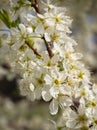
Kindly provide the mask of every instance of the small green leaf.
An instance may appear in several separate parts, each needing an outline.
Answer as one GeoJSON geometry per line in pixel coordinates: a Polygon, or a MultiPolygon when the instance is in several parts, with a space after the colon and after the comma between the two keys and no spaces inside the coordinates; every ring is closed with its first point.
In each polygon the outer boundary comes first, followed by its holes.
{"type": "Polygon", "coordinates": [[[62,71],[64,70],[63,64],[63,60],[61,61],[59,61],[58,64],[59,70],[62,71]]]}
{"type": "Polygon", "coordinates": [[[27,47],[26,45],[22,45],[19,49],[21,51],[25,51],[27,47]]]}
{"type": "Polygon", "coordinates": [[[0,18],[3,22],[8,28],[11,28],[11,19],[7,11],[3,9],[1,10],[0,11],[0,18]]]}
{"type": "Polygon", "coordinates": [[[20,18],[19,17],[14,21],[12,21],[11,26],[11,27],[15,27],[18,26],[19,22],[20,22],[20,18]]]}
{"type": "Polygon", "coordinates": [[[8,28],[16,27],[20,21],[19,17],[15,20],[13,22],[10,16],[6,10],[2,9],[1,11],[0,9],[0,18],[3,22],[8,28]]]}

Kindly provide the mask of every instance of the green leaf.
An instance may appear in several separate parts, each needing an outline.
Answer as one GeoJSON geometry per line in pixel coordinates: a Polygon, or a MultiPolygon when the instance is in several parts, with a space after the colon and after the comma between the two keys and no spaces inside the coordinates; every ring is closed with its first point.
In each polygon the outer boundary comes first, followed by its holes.
{"type": "Polygon", "coordinates": [[[20,22],[20,18],[18,17],[16,20],[11,22],[11,27],[15,27],[18,26],[19,22],[20,22]]]}
{"type": "Polygon", "coordinates": [[[3,22],[8,28],[16,27],[20,21],[19,17],[15,20],[13,22],[10,16],[6,10],[2,9],[1,11],[0,9],[0,18],[3,22]]]}
{"type": "Polygon", "coordinates": [[[18,0],[16,5],[14,7],[15,12],[19,10],[21,7],[30,6],[31,6],[31,5],[30,1],[29,3],[23,0],[18,0]]]}
{"type": "Polygon", "coordinates": [[[11,28],[11,19],[7,11],[3,9],[1,10],[0,11],[0,18],[3,22],[8,28],[11,28]]]}
{"type": "Polygon", "coordinates": [[[59,61],[58,64],[59,70],[62,71],[64,70],[63,64],[63,60],[61,61],[59,61]]]}

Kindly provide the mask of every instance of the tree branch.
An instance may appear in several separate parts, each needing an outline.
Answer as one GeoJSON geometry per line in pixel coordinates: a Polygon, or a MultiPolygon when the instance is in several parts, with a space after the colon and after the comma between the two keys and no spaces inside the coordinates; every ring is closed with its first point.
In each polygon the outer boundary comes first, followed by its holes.
{"type": "Polygon", "coordinates": [[[31,6],[36,10],[36,12],[40,14],[41,13],[39,9],[38,0],[34,0],[34,3],[33,1],[31,6]]]}
{"type": "Polygon", "coordinates": [[[38,53],[37,49],[33,48],[29,43],[30,42],[25,41],[25,43],[29,48],[33,50],[34,54],[40,57],[42,56],[38,53]]]}
{"type": "Polygon", "coordinates": [[[52,58],[54,55],[51,49],[51,43],[46,41],[43,35],[42,39],[43,39],[45,44],[50,58],[52,58]]]}
{"type": "MultiPolygon", "coordinates": [[[[52,58],[54,55],[51,49],[51,43],[50,43],[46,41],[44,36],[41,38],[43,39],[45,44],[50,58],[52,58]]],[[[32,3],[32,7],[35,9],[37,13],[41,14],[40,10],[39,9],[38,0],[34,0],[34,3],[32,3]]]]}

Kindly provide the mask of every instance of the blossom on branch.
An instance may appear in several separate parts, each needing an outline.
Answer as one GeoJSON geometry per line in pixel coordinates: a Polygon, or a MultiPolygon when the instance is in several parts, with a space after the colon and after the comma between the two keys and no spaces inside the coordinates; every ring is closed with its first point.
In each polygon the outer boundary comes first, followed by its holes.
{"type": "Polygon", "coordinates": [[[97,126],[97,121],[95,116],[94,116],[97,110],[97,100],[96,98],[97,94],[95,91],[97,86],[92,84],[90,81],[90,73],[85,67],[81,60],[82,54],[75,52],[74,46],[78,44],[68,35],[72,32],[69,28],[71,25],[72,20],[66,14],[66,9],[62,7],[58,7],[48,2],[43,4],[46,6],[42,10],[39,4],[37,0],[36,0],[29,5],[32,10],[25,12],[23,16],[26,16],[14,27],[10,25],[9,32],[6,42],[2,36],[2,41],[0,49],[2,53],[0,57],[0,61],[5,54],[5,61],[7,61],[15,72],[21,75],[22,80],[19,80],[21,94],[28,97],[29,99],[33,101],[36,99],[38,100],[42,98],[45,102],[50,102],[49,109],[50,107],[50,113],[53,115],[57,114],[59,107],[66,112],[63,116],[65,119],[64,126],[62,130],[91,130],[96,130],[97,126]],[[7,49],[6,53],[3,51],[5,46],[7,49]]]}

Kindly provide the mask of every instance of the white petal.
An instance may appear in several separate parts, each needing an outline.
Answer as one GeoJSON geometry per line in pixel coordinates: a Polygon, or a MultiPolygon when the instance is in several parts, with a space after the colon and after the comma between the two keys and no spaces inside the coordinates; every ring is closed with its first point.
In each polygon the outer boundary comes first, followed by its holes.
{"type": "Polygon", "coordinates": [[[64,96],[62,97],[60,97],[59,101],[62,107],[66,106],[70,106],[72,103],[72,99],[70,97],[64,96]]]}
{"type": "Polygon", "coordinates": [[[27,14],[27,17],[26,17],[28,21],[30,21],[34,19],[36,19],[36,17],[30,14],[27,14]]]}
{"type": "Polygon", "coordinates": [[[44,43],[43,45],[43,40],[41,39],[37,39],[34,43],[34,48],[36,48],[39,53],[40,53],[46,50],[46,47],[44,43]]]}
{"type": "Polygon", "coordinates": [[[70,120],[66,122],[66,126],[70,128],[74,128],[76,125],[76,120],[72,119],[73,120],[70,120]]]}
{"type": "Polygon", "coordinates": [[[40,14],[37,14],[38,17],[42,19],[44,19],[44,16],[40,14]]]}
{"type": "Polygon", "coordinates": [[[47,19],[46,22],[46,24],[50,26],[54,26],[55,25],[55,21],[51,19],[47,19]]]}
{"type": "Polygon", "coordinates": [[[24,43],[24,41],[22,41],[18,40],[20,41],[14,42],[16,43],[12,45],[12,49],[14,50],[18,50],[24,43]]]}
{"type": "Polygon", "coordinates": [[[51,85],[52,83],[52,79],[47,73],[45,77],[44,76],[44,80],[45,80],[47,85],[51,85]]]}
{"type": "Polygon", "coordinates": [[[34,86],[31,82],[29,86],[29,87],[32,92],[34,91],[34,86]]]}
{"type": "Polygon", "coordinates": [[[38,25],[35,30],[35,33],[42,34],[44,34],[44,28],[42,24],[38,24],[38,25]]]}
{"type": "Polygon", "coordinates": [[[33,32],[32,27],[27,27],[27,33],[31,34],[33,32]]]}
{"type": "Polygon", "coordinates": [[[27,18],[26,16],[27,20],[27,21],[31,21],[32,19],[32,15],[31,14],[27,14],[27,18]]]}
{"type": "Polygon", "coordinates": [[[23,34],[24,33],[26,32],[26,29],[24,25],[23,24],[19,24],[19,28],[23,34]]]}
{"type": "Polygon", "coordinates": [[[51,115],[52,114],[53,115],[57,114],[58,110],[58,102],[56,100],[52,100],[52,102],[51,102],[49,107],[51,115]]]}
{"type": "Polygon", "coordinates": [[[42,90],[42,96],[43,100],[48,101],[50,101],[52,97],[49,92],[44,90],[43,92],[42,90]]]}
{"type": "Polygon", "coordinates": [[[45,33],[44,36],[47,42],[50,42],[51,40],[51,39],[48,33],[45,33]]]}
{"type": "Polygon", "coordinates": [[[60,91],[60,93],[65,94],[65,89],[62,85],[59,89],[60,91]]]}
{"type": "Polygon", "coordinates": [[[50,94],[53,96],[51,97],[57,98],[59,93],[59,89],[56,87],[51,87],[50,92],[50,94]]]}
{"type": "Polygon", "coordinates": [[[72,56],[71,57],[75,60],[81,59],[83,56],[81,53],[74,53],[70,55],[72,56]]]}
{"type": "Polygon", "coordinates": [[[56,28],[58,29],[56,30],[63,31],[64,31],[64,25],[62,24],[57,24],[56,28]]]}

